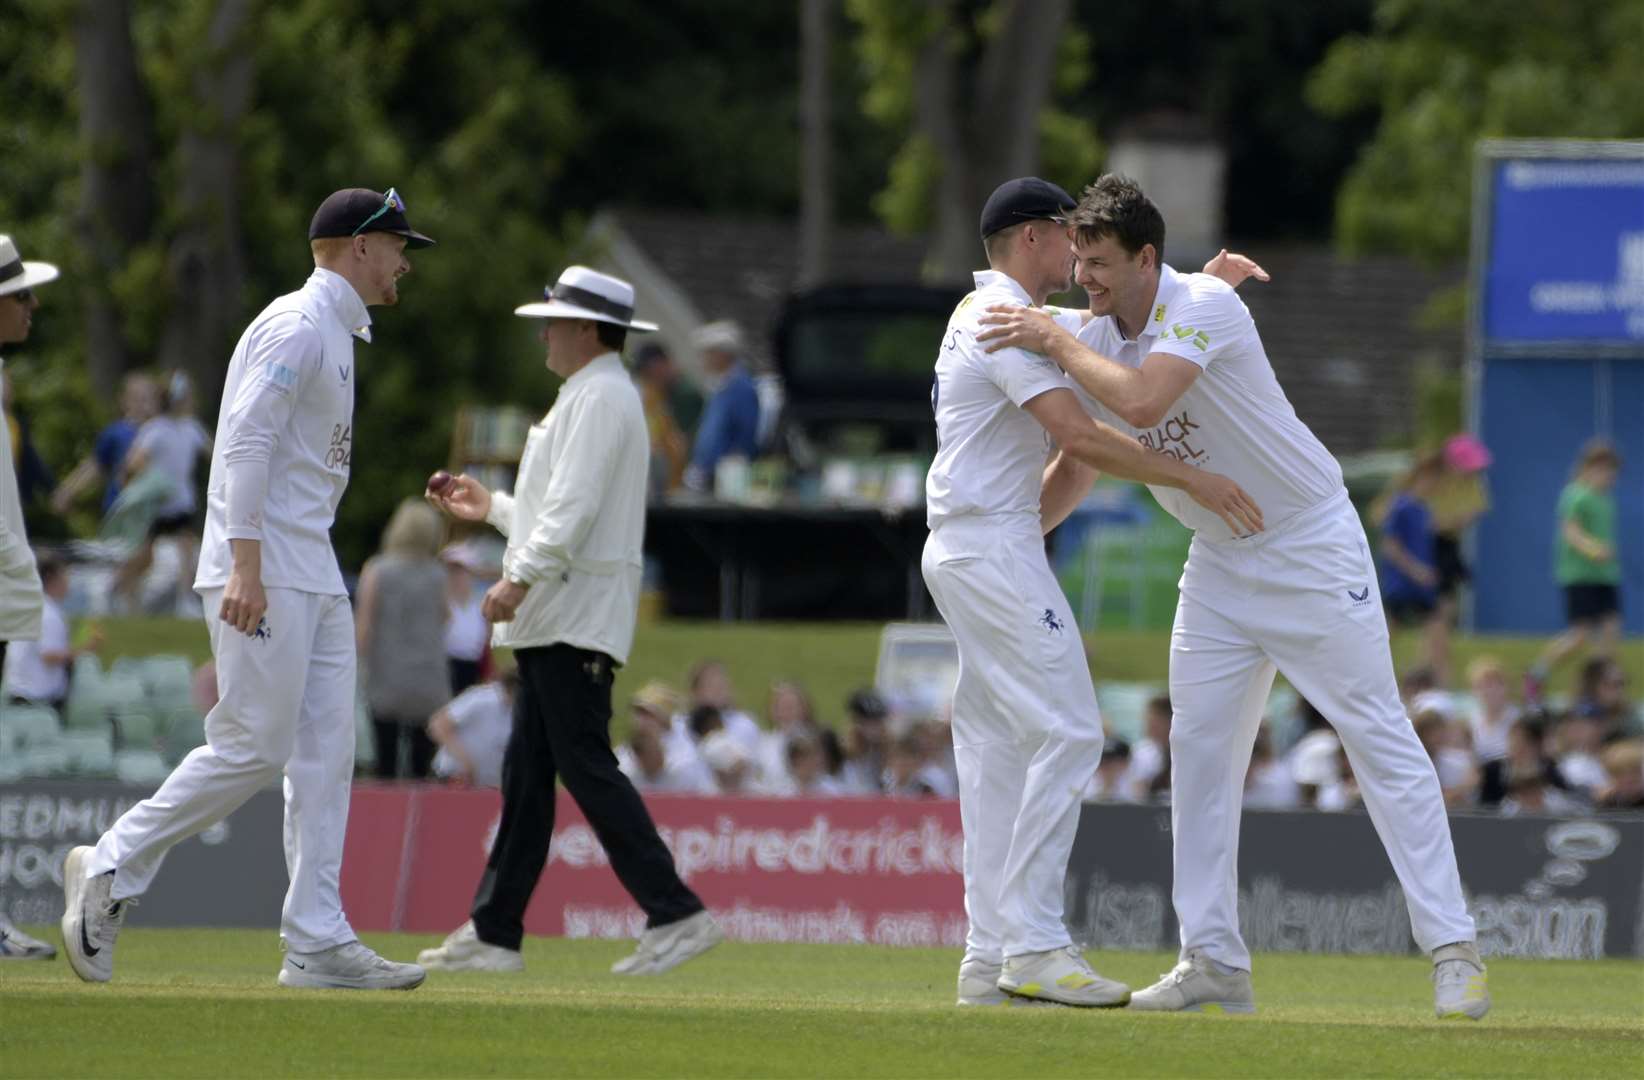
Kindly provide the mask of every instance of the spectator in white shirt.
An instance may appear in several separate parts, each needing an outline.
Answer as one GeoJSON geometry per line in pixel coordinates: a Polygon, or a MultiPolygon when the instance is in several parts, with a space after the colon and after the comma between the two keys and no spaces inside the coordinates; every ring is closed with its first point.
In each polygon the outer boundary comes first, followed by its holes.
{"type": "Polygon", "coordinates": [[[1600,721],[1590,713],[1576,710],[1566,714],[1553,730],[1552,739],[1557,757],[1558,770],[1565,780],[1582,795],[1591,798],[1608,784],[1608,777],[1600,759],[1604,742],[1604,729],[1600,721]]]}
{"type": "Polygon", "coordinates": [[[883,778],[889,744],[888,709],[880,695],[869,687],[852,692],[846,703],[847,721],[849,725],[844,747],[845,757],[838,775],[846,790],[853,794],[877,794],[883,790],[883,778]]]}
{"type": "Polygon", "coordinates": [[[641,792],[674,793],[711,795],[717,792],[713,774],[693,748],[681,748],[671,741],[669,729],[660,718],[635,706],[628,741],[616,751],[619,768],[641,792]]]}
{"type": "Polygon", "coordinates": [[[519,684],[518,672],[510,668],[494,680],[478,683],[462,691],[429,719],[427,734],[439,748],[431,767],[436,776],[465,786],[500,788],[503,762],[512,727],[513,704],[519,684]]]}
{"type": "Polygon", "coordinates": [[[817,730],[812,705],[804,689],[796,681],[780,680],[772,684],[767,698],[766,719],[770,729],[761,733],[757,763],[761,777],[770,785],[780,786],[781,780],[789,771],[789,746],[794,737],[815,736],[817,730]]]}
{"type": "Polygon", "coordinates": [[[490,638],[490,626],[481,612],[482,595],[476,591],[476,576],[483,568],[483,560],[469,544],[450,544],[440,554],[446,569],[448,619],[445,630],[445,646],[453,694],[459,694],[479,682],[490,638]]]}
{"type": "MultiPolygon", "coordinates": [[[[726,731],[740,742],[751,757],[758,754],[763,733],[757,722],[750,714],[735,707],[734,693],[725,665],[719,660],[710,659],[699,662],[690,674],[688,709],[708,706],[718,711],[726,731]]],[[[675,725],[678,729],[687,719],[683,716],[676,716],[675,725]]]]}
{"type": "Polygon", "coordinates": [[[1288,765],[1277,756],[1274,750],[1271,731],[1263,725],[1258,731],[1253,745],[1252,758],[1246,777],[1243,806],[1247,809],[1293,809],[1301,805],[1300,791],[1288,765]]]}
{"type": "Polygon", "coordinates": [[[1132,753],[1129,744],[1122,739],[1110,736],[1105,740],[1102,757],[1094,774],[1085,787],[1081,797],[1084,802],[1132,803],[1136,801],[1125,778],[1131,762],[1132,753]]]}
{"type": "Polygon", "coordinates": [[[96,634],[82,646],[71,646],[68,624],[60,605],[68,590],[68,578],[65,565],[54,555],[41,553],[36,562],[44,593],[40,639],[14,642],[6,653],[5,684],[8,701],[51,707],[61,713],[68,694],[70,669],[77,656],[95,653],[101,645],[101,634],[96,634]]]}
{"type": "Polygon", "coordinates": [[[154,545],[159,538],[171,538],[178,554],[178,572],[170,603],[162,610],[168,615],[176,610],[178,595],[192,584],[197,561],[198,531],[195,520],[198,503],[195,476],[197,463],[210,458],[214,440],[194,414],[193,383],[180,369],[171,375],[164,394],[165,412],[146,421],[138,432],[123,465],[123,483],[127,483],[151,468],[166,479],[169,490],[143,542],[119,569],[112,589],[132,609],[136,609],[141,581],[153,563],[154,545]]]}
{"type": "Polygon", "coordinates": [[[1132,747],[1131,761],[1126,780],[1132,800],[1145,803],[1157,795],[1167,799],[1169,794],[1170,736],[1172,709],[1169,697],[1161,695],[1149,700],[1144,715],[1144,737],[1132,747]]]}
{"type": "Polygon", "coordinates": [[[1508,731],[1521,715],[1521,710],[1511,701],[1508,681],[1503,666],[1494,657],[1478,657],[1467,668],[1469,684],[1476,701],[1476,708],[1470,718],[1475,758],[1482,763],[1506,758],[1508,746],[1508,731]]]}
{"type": "Polygon", "coordinates": [[[765,793],[785,797],[821,798],[838,796],[846,793],[840,782],[828,774],[825,754],[820,738],[813,732],[799,732],[789,738],[786,744],[786,769],[776,782],[765,784],[765,793]]]}
{"type": "Polygon", "coordinates": [[[929,760],[924,739],[916,732],[909,731],[895,740],[887,756],[883,787],[886,794],[894,798],[928,798],[951,797],[953,792],[944,793],[945,778],[937,766],[929,760]]]}
{"type": "Polygon", "coordinates": [[[1414,717],[1413,725],[1418,738],[1432,761],[1438,777],[1446,806],[1452,808],[1470,805],[1477,800],[1480,776],[1471,753],[1457,745],[1453,722],[1444,714],[1436,710],[1427,710],[1414,717]]]}

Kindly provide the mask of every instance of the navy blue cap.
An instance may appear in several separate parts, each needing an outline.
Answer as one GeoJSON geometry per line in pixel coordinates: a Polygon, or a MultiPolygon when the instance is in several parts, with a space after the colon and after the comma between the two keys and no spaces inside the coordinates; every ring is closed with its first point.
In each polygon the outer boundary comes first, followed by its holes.
{"type": "Polygon", "coordinates": [[[1024,177],[1010,180],[1000,185],[988,198],[981,213],[980,230],[983,239],[1011,226],[1032,220],[1058,220],[1076,207],[1077,203],[1069,194],[1057,185],[1036,177],[1024,177]]]}
{"type": "Polygon", "coordinates": [[[324,200],[312,218],[309,233],[309,240],[332,237],[347,237],[367,232],[382,231],[406,238],[408,248],[430,247],[435,241],[411,228],[406,217],[404,200],[393,187],[384,194],[363,187],[338,190],[324,200]]]}

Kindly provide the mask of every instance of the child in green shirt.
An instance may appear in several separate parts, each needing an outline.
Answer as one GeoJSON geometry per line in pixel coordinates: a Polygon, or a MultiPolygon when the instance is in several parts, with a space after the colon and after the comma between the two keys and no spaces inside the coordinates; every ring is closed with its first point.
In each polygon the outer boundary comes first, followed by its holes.
{"type": "Polygon", "coordinates": [[[1537,700],[1548,674],[1567,657],[1592,641],[1596,656],[1612,656],[1621,630],[1620,586],[1621,572],[1616,531],[1616,503],[1612,492],[1622,463],[1619,454],[1608,442],[1593,439],[1584,449],[1572,481],[1565,487],[1558,502],[1558,529],[1555,539],[1554,577],[1564,592],[1567,629],[1547,646],[1526,676],[1526,699],[1537,700]]]}

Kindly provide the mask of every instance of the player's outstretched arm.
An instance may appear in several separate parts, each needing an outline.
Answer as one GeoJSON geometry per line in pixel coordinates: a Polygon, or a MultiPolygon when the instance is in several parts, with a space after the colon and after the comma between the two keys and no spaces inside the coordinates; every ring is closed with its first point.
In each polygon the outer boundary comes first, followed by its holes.
{"type": "Polygon", "coordinates": [[[1179,489],[1223,519],[1235,535],[1248,535],[1263,529],[1262,512],[1253,499],[1229,478],[1184,464],[1171,455],[1152,450],[1086,414],[1070,390],[1056,388],[1028,400],[1023,407],[1040,422],[1062,450],[1092,468],[1118,477],[1179,489]]]}
{"type": "Polygon", "coordinates": [[[1224,248],[1204,265],[1202,272],[1220,279],[1236,289],[1246,280],[1252,277],[1263,283],[1270,281],[1270,275],[1258,264],[1247,256],[1239,253],[1230,253],[1224,248]]]}
{"type": "Polygon", "coordinates": [[[1151,354],[1139,369],[1121,365],[1087,347],[1042,311],[1019,306],[993,305],[979,321],[986,328],[976,336],[990,353],[1013,347],[1047,355],[1094,398],[1128,423],[1140,429],[1156,425],[1199,375],[1201,369],[1190,361],[1167,355],[1151,354]]]}

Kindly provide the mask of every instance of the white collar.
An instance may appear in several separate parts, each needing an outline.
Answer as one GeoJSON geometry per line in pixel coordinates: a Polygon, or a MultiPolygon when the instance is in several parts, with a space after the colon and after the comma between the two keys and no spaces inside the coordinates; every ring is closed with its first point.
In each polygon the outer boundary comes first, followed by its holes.
{"type": "Polygon", "coordinates": [[[592,377],[590,373],[608,373],[614,370],[618,373],[624,372],[620,356],[616,351],[608,351],[595,357],[566,380],[566,386],[582,381],[587,377],[592,377]]]}
{"type": "Polygon", "coordinates": [[[372,320],[367,307],[355,289],[343,276],[322,267],[316,267],[304,287],[314,291],[331,311],[345,330],[369,343],[371,339],[370,329],[372,320]]]}
{"type": "Polygon", "coordinates": [[[1001,271],[994,270],[974,271],[974,283],[977,290],[989,287],[1003,288],[1013,293],[1028,306],[1036,306],[1031,296],[1023,286],[1011,276],[1001,271]]]}

